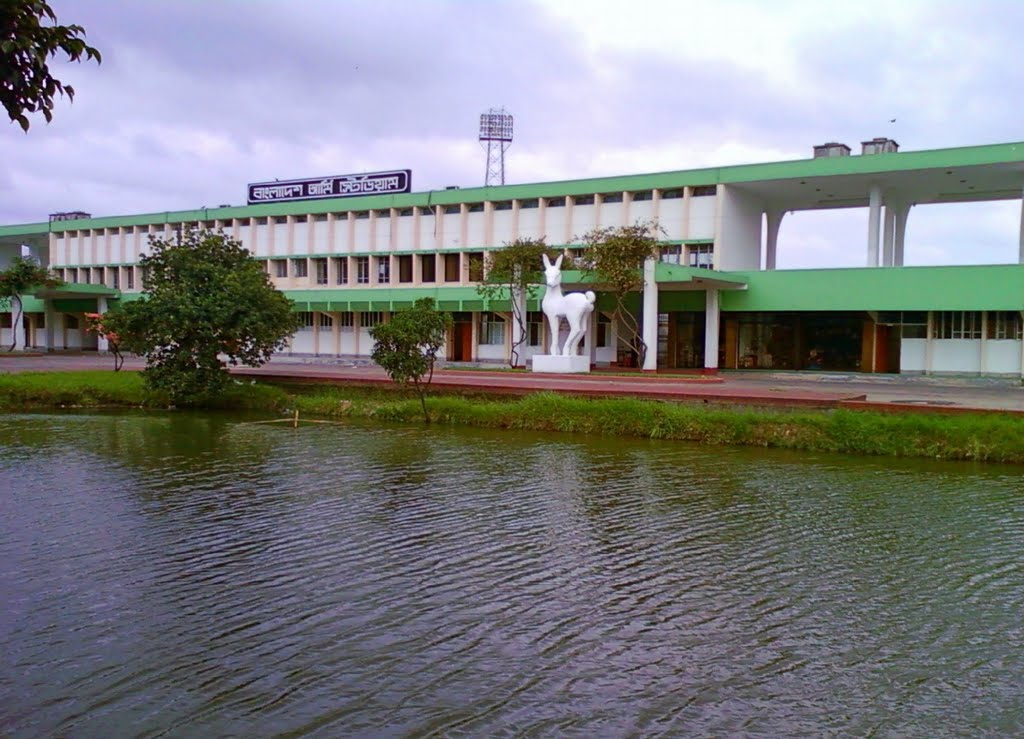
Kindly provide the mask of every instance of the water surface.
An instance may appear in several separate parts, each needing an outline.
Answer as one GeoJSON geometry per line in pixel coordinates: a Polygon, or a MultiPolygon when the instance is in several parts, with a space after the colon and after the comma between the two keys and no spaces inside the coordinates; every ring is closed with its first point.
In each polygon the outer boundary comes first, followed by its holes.
{"type": "Polygon", "coordinates": [[[913,461],[857,459],[614,439],[400,427],[279,427],[244,424],[227,416],[7,415],[0,436],[0,733],[15,736],[430,736],[875,735],[879,736],[1012,735],[1024,730],[1022,633],[1024,514],[1018,468],[913,461]]]}

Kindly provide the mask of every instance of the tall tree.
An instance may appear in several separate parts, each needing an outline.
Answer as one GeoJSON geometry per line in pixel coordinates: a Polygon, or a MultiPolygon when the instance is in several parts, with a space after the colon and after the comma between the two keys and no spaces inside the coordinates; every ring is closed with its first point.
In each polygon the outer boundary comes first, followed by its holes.
{"type": "Polygon", "coordinates": [[[13,351],[16,345],[16,331],[22,319],[23,311],[22,297],[33,289],[45,286],[50,287],[63,283],[46,269],[31,259],[19,256],[14,258],[8,267],[0,271],[0,308],[9,308],[16,305],[16,312],[12,312],[12,342],[8,351],[13,351]]]}
{"type": "Polygon", "coordinates": [[[659,251],[658,237],[665,233],[657,223],[650,221],[639,221],[635,224],[626,226],[597,228],[584,235],[582,240],[586,248],[581,266],[587,276],[602,286],[602,292],[610,292],[615,302],[614,319],[619,329],[617,333],[619,343],[637,352],[639,366],[643,366],[646,354],[649,349],[643,339],[639,318],[628,306],[628,295],[643,290],[643,267],[646,260],[657,258],[659,251]]]}
{"type": "Polygon", "coordinates": [[[512,319],[517,329],[518,340],[511,342],[508,360],[510,367],[520,366],[520,347],[528,340],[525,305],[527,301],[535,298],[540,286],[544,282],[542,268],[542,256],[547,253],[549,257],[554,257],[554,252],[548,248],[543,239],[522,238],[506,244],[500,249],[489,252],[485,281],[476,287],[478,293],[489,300],[510,300],[512,319]]]}
{"type": "Polygon", "coordinates": [[[52,121],[53,96],[62,94],[73,100],[75,90],[52,75],[49,69],[49,61],[61,52],[69,61],[94,60],[101,63],[101,52],[85,43],[83,27],[76,25],[58,26],[56,16],[46,0],[0,0],[0,99],[11,121],[16,121],[26,133],[30,125],[27,114],[41,112],[47,121],[52,121]]]}
{"type": "Polygon", "coordinates": [[[452,325],[451,315],[435,309],[433,298],[421,298],[415,302],[412,308],[394,313],[389,322],[371,328],[370,333],[375,342],[371,358],[385,370],[394,382],[414,388],[420,399],[425,422],[429,424],[430,420],[425,401],[426,390],[432,380],[437,354],[444,343],[446,334],[452,325]]]}
{"type": "Polygon", "coordinates": [[[273,287],[263,267],[240,243],[218,233],[191,230],[172,243],[159,239],[150,240],[150,253],[139,260],[144,276],[142,298],[120,307],[110,326],[119,336],[122,348],[146,357],[147,365],[144,375],[150,387],[168,392],[173,402],[182,405],[197,405],[221,392],[229,381],[227,365],[262,366],[274,352],[287,345],[288,339],[299,327],[292,301],[273,287]]]}

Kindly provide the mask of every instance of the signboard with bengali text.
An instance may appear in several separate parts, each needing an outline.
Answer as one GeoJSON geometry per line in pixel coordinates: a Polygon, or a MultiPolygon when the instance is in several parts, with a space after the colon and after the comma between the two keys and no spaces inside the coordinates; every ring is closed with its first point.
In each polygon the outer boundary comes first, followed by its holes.
{"type": "Polygon", "coordinates": [[[407,193],[411,191],[411,170],[397,170],[391,171],[307,179],[254,183],[248,184],[248,204],[269,203],[330,198],[338,198],[388,194],[407,193]]]}

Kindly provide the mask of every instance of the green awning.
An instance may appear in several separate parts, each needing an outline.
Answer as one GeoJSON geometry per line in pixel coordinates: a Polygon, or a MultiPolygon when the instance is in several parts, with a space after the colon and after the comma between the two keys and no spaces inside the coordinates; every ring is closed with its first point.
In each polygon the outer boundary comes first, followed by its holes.
{"type": "Polygon", "coordinates": [[[81,298],[76,299],[53,299],[54,310],[64,313],[76,313],[97,312],[97,302],[95,299],[81,298]]]}

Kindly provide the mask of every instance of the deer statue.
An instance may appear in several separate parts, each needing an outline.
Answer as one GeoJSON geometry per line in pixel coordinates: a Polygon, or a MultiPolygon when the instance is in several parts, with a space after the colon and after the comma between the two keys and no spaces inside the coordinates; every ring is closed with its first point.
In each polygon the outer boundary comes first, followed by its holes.
{"type": "Polygon", "coordinates": [[[593,291],[571,293],[563,295],[561,288],[561,265],[564,257],[560,254],[553,265],[547,255],[543,254],[546,289],[542,302],[542,309],[547,319],[551,334],[550,355],[574,356],[578,347],[588,328],[590,316],[594,309],[595,295],[593,291]],[[563,315],[569,324],[570,332],[561,351],[558,346],[560,319],[563,315]]]}

